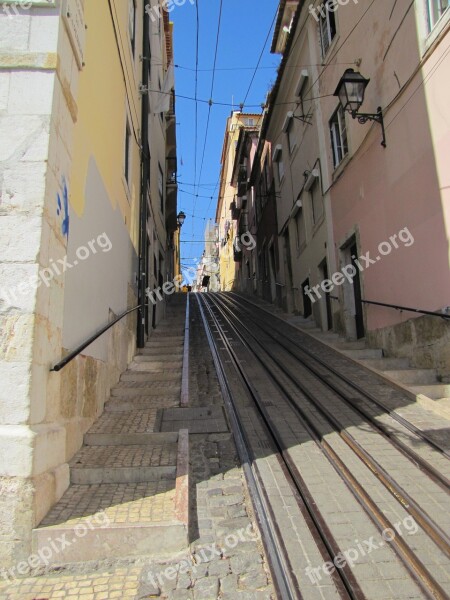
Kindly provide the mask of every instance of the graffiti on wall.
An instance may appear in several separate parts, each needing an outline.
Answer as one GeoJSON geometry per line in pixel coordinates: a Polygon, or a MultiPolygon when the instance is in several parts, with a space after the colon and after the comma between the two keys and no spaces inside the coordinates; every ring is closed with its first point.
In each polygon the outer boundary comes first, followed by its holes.
{"type": "Polygon", "coordinates": [[[58,192],[57,197],[57,215],[62,216],[61,227],[61,231],[63,236],[68,240],[69,234],[69,208],[68,191],[67,184],[65,178],[63,178],[62,185],[62,194],[58,192]]]}

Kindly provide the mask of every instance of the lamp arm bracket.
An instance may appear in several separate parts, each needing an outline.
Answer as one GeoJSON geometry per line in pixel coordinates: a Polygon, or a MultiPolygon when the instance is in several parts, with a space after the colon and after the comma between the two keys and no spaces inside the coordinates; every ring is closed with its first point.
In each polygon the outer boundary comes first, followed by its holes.
{"type": "Polygon", "coordinates": [[[353,119],[357,119],[360,124],[364,124],[368,122],[368,121],[372,121],[376,122],[380,124],[382,128],[383,138],[381,144],[385,149],[387,145],[386,142],[384,122],[382,111],[381,107],[379,107],[376,113],[359,113],[356,111],[349,111],[353,119]]]}

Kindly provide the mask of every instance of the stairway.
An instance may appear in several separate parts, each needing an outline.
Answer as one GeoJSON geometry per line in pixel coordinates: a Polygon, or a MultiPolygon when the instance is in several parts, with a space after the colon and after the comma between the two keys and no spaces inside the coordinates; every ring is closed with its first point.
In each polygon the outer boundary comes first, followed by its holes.
{"type": "Polygon", "coordinates": [[[303,331],[360,363],[370,370],[374,371],[399,387],[408,391],[429,407],[431,401],[450,416],[450,385],[440,384],[435,369],[425,369],[412,367],[409,358],[390,358],[384,357],[382,348],[368,348],[366,340],[348,341],[343,337],[331,331],[325,333],[318,327],[312,318],[305,319],[300,316],[291,317],[287,316],[287,321],[303,331]]]}
{"type": "Polygon", "coordinates": [[[160,432],[160,409],[180,407],[186,296],[180,294],[167,308],[166,319],[152,334],[144,349],[140,350],[111,392],[103,413],[84,436],[84,445],[70,462],[70,487],[33,532],[33,550],[44,564],[60,564],[117,557],[143,555],[162,555],[184,550],[188,544],[188,433],[185,429],[174,432],[160,432]]]}

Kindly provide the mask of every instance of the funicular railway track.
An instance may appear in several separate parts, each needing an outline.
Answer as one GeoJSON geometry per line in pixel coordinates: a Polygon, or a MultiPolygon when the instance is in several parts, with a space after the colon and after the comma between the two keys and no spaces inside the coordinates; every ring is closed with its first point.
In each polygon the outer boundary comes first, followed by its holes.
{"type": "MultiPolygon", "coordinates": [[[[382,408],[382,403],[365,392],[300,344],[290,326],[242,299],[229,294],[198,295],[199,304],[225,378],[238,380],[245,390],[246,400],[242,401],[242,392],[229,393],[236,426],[240,430],[254,470],[258,474],[258,450],[247,430],[249,422],[254,427],[254,419],[248,419],[248,411],[252,410],[260,422],[266,445],[277,456],[299,508],[323,560],[330,565],[346,551],[340,535],[335,535],[316,497],[313,485],[309,485],[302,473],[305,468],[297,453],[302,444],[314,444],[315,449],[363,510],[365,516],[380,533],[395,530],[394,515],[406,515],[418,525],[417,540],[409,540],[400,535],[393,536],[386,545],[417,591],[403,597],[448,598],[449,580],[444,574],[449,565],[450,550],[447,512],[449,462],[445,450],[402,418],[382,422],[370,413],[382,408]],[[417,499],[411,482],[416,480],[428,490],[434,503],[431,511],[421,496],[417,499]],[[354,474],[354,459],[368,471],[367,475],[354,474]],[[403,468],[409,474],[400,484],[396,477],[403,468]],[[400,465],[391,469],[393,459],[400,465]],[[373,452],[365,437],[373,443],[373,452]],[[376,478],[376,486],[370,478],[376,478]]],[[[277,516],[264,492],[265,481],[260,480],[259,493],[265,508],[258,517],[267,520],[264,527],[270,531],[273,547],[268,557],[279,551],[283,554],[275,571],[275,579],[282,579],[283,597],[301,598],[316,597],[316,591],[294,565],[277,521],[277,516]]],[[[385,597],[372,594],[369,582],[347,563],[331,572],[332,586],[323,597],[360,598],[385,597]]],[[[368,531],[364,522],[361,529],[368,531]]]]}

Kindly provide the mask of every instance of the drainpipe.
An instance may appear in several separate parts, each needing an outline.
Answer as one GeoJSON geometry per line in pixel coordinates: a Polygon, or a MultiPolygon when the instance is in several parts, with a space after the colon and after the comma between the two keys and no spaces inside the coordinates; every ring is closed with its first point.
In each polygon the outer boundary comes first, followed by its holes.
{"type": "Polygon", "coordinates": [[[147,224],[148,216],[147,198],[149,185],[150,174],[149,137],[148,133],[149,119],[149,95],[148,91],[149,85],[149,73],[151,52],[150,45],[150,26],[149,15],[145,12],[146,0],[143,0],[144,10],[143,43],[142,70],[142,93],[141,142],[141,180],[140,211],[139,232],[140,230],[139,247],[139,302],[140,308],[138,314],[137,339],[137,347],[142,349],[145,345],[146,305],[146,296],[148,264],[147,224]]]}

